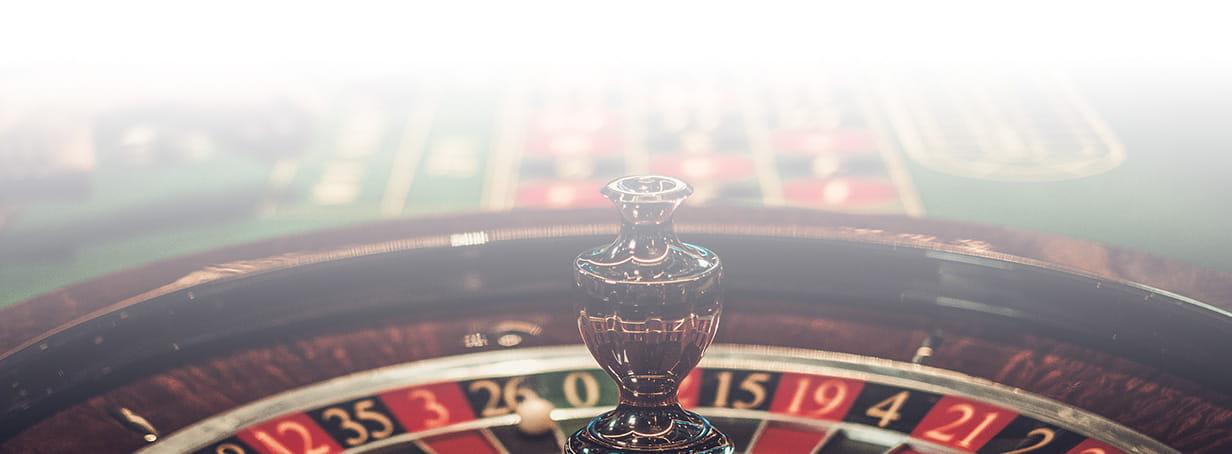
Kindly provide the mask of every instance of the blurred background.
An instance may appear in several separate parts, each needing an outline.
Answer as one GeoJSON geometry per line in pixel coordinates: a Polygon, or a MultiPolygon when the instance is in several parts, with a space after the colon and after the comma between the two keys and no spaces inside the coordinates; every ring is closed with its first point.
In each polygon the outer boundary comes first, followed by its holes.
{"type": "Polygon", "coordinates": [[[1040,2],[1011,5],[991,2],[855,2],[806,4],[779,2],[237,2],[49,2],[0,5],[0,307],[68,284],[177,255],[276,236],[392,218],[473,212],[605,206],[596,188],[619,175],[649,172],[675,175],[696,184],[699,204],[790,206],[862,214],[917,216],[997,225],[1093,240],[1232,273],[1232,65],[1226,7],[1196,3],[1040,2]]]}

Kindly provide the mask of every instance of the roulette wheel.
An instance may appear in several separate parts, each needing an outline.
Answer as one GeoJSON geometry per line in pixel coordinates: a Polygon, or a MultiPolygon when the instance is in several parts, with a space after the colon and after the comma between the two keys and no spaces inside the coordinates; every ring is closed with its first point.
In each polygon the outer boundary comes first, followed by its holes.
{"type": "MultiPolygon", "coordinates": [[[[0,69],[0,454],[91,453],[316,454],[349,453],[598,453],[572,443],[591,434],[669,445],[680,433],[723,434],[714,445],[676,444],[666,451],[852,454],[1232,453],[1232,276],[1232,212],[1228,207],[1232,105],[1218,16],[1198,9],[1096,5],[1010,9],[908,5],[614,5],[434,3],[394,9],[290,3],[168,8],[148,2],[97,2],[89,7],[6,8],[8,47],[0,69]],[[716,308],[622,322],[592,309],[576,282],[578,253],[610,242],[619,222],[597,189],[618,176],[647,173],[683,177],[696,191],[675,220],[679,238],[723,257],[722,324],[716,308]],[[658,392],[658,372],[628,374],[612,366],[674,357],[641,354],[653,348],[679,355],[658,392]],[[602,346],[639,338],[638,348],[618,350],[602,346]],[[665,397],[625,399],[628,389],[665,397]],[[618,413],[634,403],[656,410],[618,413]]],[[[695,293],[663,294],[662,301],[705,300],[695,293]]],[[[698,252],[698,266],[719,263],[698,252]]]]}
{"type": "MultiPolygon", "coordinates": [[[[618,389],[591,358],[578,335],[578,295],[568,267],[578,252],[609,241],[617,226],[611,210],[531,211],[390,221],[274,239],[181,257],[92,280],[4,309],[0,322],[0,383],[4,387],[0,453],[93,452],[268,454],[364,452],[483,453],[559,453],[569,434],[618,401],[618,389]]],[[[1218,273],[1114,247],[1002,228],[893,216],[856,216],[786,208],[710,207],[683,209],[676,223],[681,238],[719,253],[725,270],[723,321],[705,358],[679,384],[679,403],[704,415],[746,453],[966,453],[1021,454],[1220,453],[1232,451],[1232,370],[1224,348],[1232,333],[1232,281],[1218,273]]]]}

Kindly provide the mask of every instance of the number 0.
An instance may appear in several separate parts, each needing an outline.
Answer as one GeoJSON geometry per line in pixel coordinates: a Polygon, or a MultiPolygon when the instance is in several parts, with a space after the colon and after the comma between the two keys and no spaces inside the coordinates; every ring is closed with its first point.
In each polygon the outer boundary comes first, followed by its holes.
{"type": "Polygon", "coordinates": [[[598,381],[591,374],[584,372],[573,372],[564,377],[563,389],[566,400],[572,407],[592,407],[598,403],[600,396],[600,389],[598,381]],[[579,394],[578,383],[581,382],[585,397],[579,394]]]}

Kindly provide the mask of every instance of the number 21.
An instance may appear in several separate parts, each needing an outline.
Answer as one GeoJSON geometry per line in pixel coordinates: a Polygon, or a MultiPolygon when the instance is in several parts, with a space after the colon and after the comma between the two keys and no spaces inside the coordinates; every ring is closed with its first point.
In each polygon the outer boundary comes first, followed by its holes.
{"type": "MultiPolygon", "coordinates": [[[[956,420],[948,422],[939,427],[924,433],[923,438],[943,443],[949,443],[960,434],[963,426],[977,416],[976,407],[970,404],[955,404],[945,407],[945,415],[952,415],[952,413],[958,413],[956,420]]],[[[957,442],[958,447],[965,448],[972,448],[972,444],[999,418],[1003,416],[1001,412],[987,411],[981,417],[975,427],[957,442]]]]}

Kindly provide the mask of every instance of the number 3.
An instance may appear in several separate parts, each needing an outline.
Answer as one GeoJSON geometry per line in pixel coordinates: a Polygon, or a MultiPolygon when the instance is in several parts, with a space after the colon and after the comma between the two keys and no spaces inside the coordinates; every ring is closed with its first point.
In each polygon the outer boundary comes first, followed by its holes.
{"type": "Polygon", "coordinates": [[[437,400],[435,394],[428,390],[424,389],[416,389],[409,393],[408,398],[413,401],[417,399],[422,399],[426,410],[436,415],[435,418],[426,419],[424,423],[427,428],[435,428],[443,426],[449,422],[450,416],[449,410],[437,400]]]}

